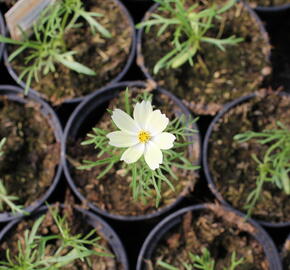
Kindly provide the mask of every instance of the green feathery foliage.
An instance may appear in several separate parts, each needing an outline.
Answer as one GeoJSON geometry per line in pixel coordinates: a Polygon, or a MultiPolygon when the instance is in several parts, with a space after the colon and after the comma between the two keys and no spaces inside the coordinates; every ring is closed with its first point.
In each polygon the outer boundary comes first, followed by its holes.
{"type": "Polygon", "coordinates": [[[153,0],[159,4],[158,11],[165,12],[170,15],[165,17],[156,13],[153,13],[150,18],[136,25],[138,29],[145,27],[145,31],[149,32],[152,26],[160,27],[156,36],[160,36],[167,31],[169,27],[174,29],[171,42],[174,48],[159,60],[154,67],[154,74],[158,73],[160,69],[167,68],[177,68],[187,62],[189,62],[192,66],[194,63],[194,57],[202,47],[202,43],[209,43],[225,52],[226,46],[235,45],[243,41],[243,38],[236,38],[234,35],[224,39],[207,36],[209,30],[216,26],[213,23],[214,20],[220,20],[220,15],[228,10],[235,5],[236,0],[229,0],[224,6],[218,7],[214,2],[210,7],[206,8],[197,3],[189,7],[186,6],[186,0],[153,0]]]}
{"type": "Polygon", "coordinates": [[[89,266],[90,264],[90,256],[96,255],[101,256],[114,257],[101,246],[99,244],[100,237],[95,236],[96,232],[94,229],[86,235],[79,234],[73,235],[71,232],[65,217],[61,217],[56,210],[50,208],[51,214],[59,232],[58,234],[43,236],[37,234],[40,227],[44,220],[45,215],[42,216],[35,221],[31,229],[24,232],[24,237],[18,241],[18,250],[16,255],[11,256],[11,251],[7,248],[6,255],[6,261],[0,261],[0,270],[56,270],[68,265],[77,260],[86,260],[89,266]],[[58,248],[52,251],[50,246],[52,242],[58,243],[58,248]],[[95,248],[103,251],[94,251],[95,248]]]}
{"type": "Polygon", "coordinates": [[[241,143],[253,140],[262,145],[266,145],[267,149],[263,155],[262,161],[258,159],[257,155],[252,155],[252,158],[257,162],[257,171],[256,186],[247,197],[245,208],[249,216],[251,215],[252,211],[260,197],[265,182],[269,182],[276,186],[287,194],[290,194],[290,180],[289,176],[290,172],[290,130],[280,122],[276,122],[279,129],[265,130],[261,132],[248,131],[234,136],[234,139],[241,143]]]}
{"type": "MultiPolygon", "coordinates": [[[[210,253],[208,249],[204,248],[201,256],[192,254],[193,253],[189,253],[189,256],[191,263],[186,263],[182,262],[182,265],[184,269],[189,270],[193,270],[197,269],[204,270],[215,270],[215,260],[212,258],[210,253]]],[[[224,267],[224,270],[235,270],[237,266],[241,265],[244,261],[244,258],[238,259],[237,260],[236,253],[237,252],[233,252],[231,256],[231,261],[229,266],[228,267],[224,267]]],[[[180,268],[178,268],[160,260],[156,262],[158,266],[160,266],[165,269],[170,270],[180,270],[180,268]]]]}
{"type": "MultiPolygon", "coordinates": [[[[134,200],[141,199],[145,204],[148,198],[154,196],[152,190],[155,190],[156,206],[158,206],[162,197],[162,182],[166,183],[172,190],[175,190],[174,184],[171,179],[177,182],[178,178],[173,168],[179,168],[185,170],[189,170],[193,171],[199,168],[193,164],[187,157],[186,158],[189,145],[193,143],[191,140],[196,131],[192,126],[198,119],[188,119],[183,115],[169,122],[167,127],[164,132],[168,132],[172,134],[176,137],[173,148],[166,150],[162,150],[163,156],[163,161],[159,168],[155,170],[150,169],[143,156],[136,162],[131,164],[122,163],[122,167],[125,171],[127,176],[132,176],[131,186],[134,200]]],[[[98,161],[92,161],[84,160],[83,165],[78,168],[88,170],[96,166],[107,165],[98,176],[97,179],[101,179],[103,177],[119,162],[122,155],[125,150],[109,145],[109,139],[105,136],[113,130],[104,130],[97,127],[93,128],[93,133],[90,133],[86,136],[90,139],[85,140],[81,145],[88,145],[93,144],[98,151],[97,157],[98,161]]],[[[131,106],[132,102],[129,97],[128,88],[125,97],[125,109],[129,116],[132,112],[131,106]]],[[[133,100],[133,104],[141,100],[152,100],[152,94],[144,93],[133,100]]]]}
{"type": "Polygon", "coordinates": [[[80,19],[84,20],[90,27],[93,33],[98,32],[108,39],[111,35],[102,25],[97,22],[95,18],[99,17],[104,15],[93,12],[89,12],[84,9],[84,5],[81,0],[61,0],[48,7],[43,11],[38,20],[33,26],[33,34],[31,38],[22,30],[23,40],[19,41],[0,35],[0,42],[6,43],[19,46],[10,56],[8,60],[12,61],[21,54],[25,52],[24,67],[19,77],[19,81],[26,77],[26,84],[25,93],[27,93],[32,82],[32,80],[38,81],[40,74],[46,75],[51,72],[56,72],[55,64],[61,64],[76,72],[92,76],[96,73],[91,69],[80,63],[74,60],[75,51],[69,51],[66,46],[65,41],[65,34],[71,29],[78,28],[83,25],[79,22],[80,19]]]}
{"type": "MultiPolygon", "coordinates": [[[[19,198],[8,194],[6,189],[1,179],[0,181],[0,211],[4,212],[4,207],[5,205],[9,207],[12,213],[17,214],[15,213],[26,214],[28,213],[22,209],[25,208],[21,205],[18,205],[13,202],[19,200],[19,198]]],[[[6,141],[6,138],[2,138],[2,139],[0,142],[0,157],[4,155],[3,147],[6,141]]]]}

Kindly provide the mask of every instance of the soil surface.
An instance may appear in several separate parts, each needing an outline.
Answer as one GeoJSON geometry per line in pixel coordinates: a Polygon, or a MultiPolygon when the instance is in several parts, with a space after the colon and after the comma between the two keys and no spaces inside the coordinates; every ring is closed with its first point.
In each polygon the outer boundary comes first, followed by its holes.
{"type": "Polygon", "coordinates": [[[201,255],[204,248],[208,249],[212,257],[215,261],[215,270],[229,269],[232,253],[236,251],[236,258],[239,259],[243,258],[244,260],[242,264],[235,269],[240,270],[264,270],[269,269],[269,265],[264,253],[263,248],[259,243],[252,235],[256,230],[249,224],[233,213],[226,212],[217,206],[213,206],[213,211],[205,210],[194,212],[189,212],[183,215],[182,222],[168,232],[157,245],[153,255],[153,260],[148,262],[147,270],[160,270],[165,269],[156,265],[156,261],[161,260],[174,266],[181,270],[187,269],[181,263],[190,263],[189,253],[197,255],[201,255]]]}
{"type": "MultiPolygon", "coordinates": [[[[146,203],[141,201],[134,201],[132,194],[132,190],[130,186],[131,181],[131,177],[126,174],[122,166],[124,162],[118,162],[109,172],[105,177],[97,180],[97,176],[103,171],[105,167],[99,166],[87,171],[79,170],[72,166],[71,172],[73,178],[81,193],[91,202],[99,208],[113,214],[133,216],[149,214],[156,211],[154,189],[152,186],[152,198],[148,199],[146,203]]],[[[175,187],[175,192],[165,184],[162,185],[162,191],[163,197],[158,208],[159,209],[174,202],[182,191],[184,196],[191,190],[193,190],[197,177],[197,173],[190,171],[186,171],[176,168],[172,168],[176,175],[178,176],[178,180],[169,178],[175,187]]],[[[79,138],[69,143],[68,152],[69,161],[75,166],[80,165],[83,160],[98,160],[97,153],[93,145],[85,146],[80,146],[80,142],[86,138],[79,138]]],[[[155,96],[153,104],[158,105],[158,108],[170,118],[174,117],[173,112],[180,112],[180,109],[173,105],[171,100],[166,96],[155,96]]],[[[105,130],[112,131],[116,130],[109,113],[105,113],[96,126],[105,130]]],[[[124,110],[123,93],[120,98],[116,98],[108,105],[109,111],[117,107],[124,110]]],[[[199,143],[195,142],[194,148],[191,152],[191,161],[196,163],[199,155],[198,144],[199,143]]],[[[140,89],[134,88],[129,88],[131,91],[140,91],[140,89]]],[[[188,149],[186,149],[186,155],[188,155],[188,149]]]]}
{"type": "Polygon", "coordinates": [[[266,7],[277,6],[287,4],[289,4],[290,2],[289,0],[248,0],[249,4],[250,2],[251,7],[261,6],[262,7],[266,7]]]}
{"type": "Polygon", "coordinates": [[[56,168],[59,163],[60,155],[60,146],[56,139],[50,123],[47,118],[43,116],[39,110],[39,105],[31,102],[25,105],[11,101],[1,97],[0,101],[0,138],[6,137],[7,141],[3,148],[4,154],[1,158],[0,167],[0,171],[1,179],[7,190],[8,194],[19,197],[18,203],[27,206],[31,205],[45,193],[51,184],[54,177],[56,168]]]}
{"type": "MultiPolygon", "coordinates": [[[[215,126],[209,141],[209,148],[208,155],[209,169],[211,173],[218,190],[226,201],[230,202],[233,207],[245,211],[244,204],[249,194],[256,186],[256,178],[258,174],[257,168],[257,164],[250,155],[256,154],[261,161],[268,146],[259,144],[254,139],[243,143],[239,143],[233,139],[234,135],[252,130],[258,132],[267,129],[276,129],[278,120],[290,129],[290,98],[272,94],[265,97],[257,97],[232,109],[221,118],[215,126]]],[[[260,199],[253,210],[253,217],[263,221],[276,222],[281,222],[290,221],[290,196],[288,195],[271,183],[265,182],[264,186],[260,199]]]]}
{"type": "MultiPolygon", "coordinates": [[[[125,65],[131,48],[133,31],[126,16],[118,5],[112,0],[108,1],[98,0],[87,0],[85,3],[86,10],[103,14],[104,16],[97,18],[98,22],[111,33],[112,38],[105,38],[98,33],[92,34],[89,25],[82,21],[83,27],[71,30],[66,34],[65,39],[66,47],[70,50],[77,52],[74,59],[92,69],[96,72],[96,76],[90,76],[77,73],[61,65],[56,64],[56,72],[43,76],[39,76],[39,82],[32,82],[32,88],[38,91],[53,103],[58,104],[64,100],[78,97],[86,95],[107,84],[121,72],[125,65]]],[[[12,62],[12,66],[16,71],[18,75],[22,69],[24,61],[22,57],[18,57],[15,61],[12,62]]]]}
{"type": "MultiPolygon", "coordinates": [[[[91,269],[98,270],[121,270],[124,268],[116,262],[114,258],[109,257],[93,256],[89,256],[92,264],[90,268],[86,261],[76,260],[73,263],[61,268],[61,269],[66,270],[78,270],[82,269],[87,270],[91,269]]],[[[86,235],[93,229],[91,225],[88,224],[88,218],[72,208],[67,206],[64,209],[58,210],[61,216],[65,216],[68,223],[69,228],[72,235],[81,234],[84,236],[86,235]]],[[[33,220],[28,219],[20,222],[17,226],[7,237],[9,237],[9,242],[8,240],[4,242],[0,245],[0,260],[5,260],[5,251],[9,248],[11,252],[11,257],[17,255],[17,244],[18,240],[23,239],[25,230],[31,230],[33,224],[33,220]]],[[[45,215],[45,218],[40,227],[38,231],[38,235],[44,236],[55,235],[60,233],[50,212],[48,210],[45,215]]],[[[59,246],[60,245],[56,242],[51,241],[48,246],[46,252],[47,256],[52,255],[59,246]]],[[[99,243],[102,247],[106,248],[106,252],[113,254],[108,244],[101,234],[101,239],[99,243]]],[[[101,251],[103,250],[95,248],[96,251],[101,251]]],[[[94,235],[95,238],[98,235],[94,235]]]]}
{"type": "MultiPolygon", "coordinates": [[[[215,46],[207,43],[202,43],[200,50],[194,59],[194,67],[187,63],[176,69],[163,69],[153,78],[162,86],[183,99],[193,112],[200,114],[214,114],[218,112],[222,105],[231,100],[257,90],[263,80],[264,76],[272,72],[266,56],[269,55],[270,47],[266,38],[260,31],[258,22],[241,3],[237,3],[234,7],[222,15],[221,21],[213,21],[217,26],[208,31],[207,35],[211,37],[221,36],[222,39],[233,35],[244,38],[244,41],[234,46],[226,46],[226,51],[223,52],[215,46]]],[[[153,26],[149,33],[143,34],[142,47],[142,51],[143,57],[139,55],[138,60],[139,64],[144,63],[149,70],[149,72],[153,77],[153,68],[159,59],[173,48],[171,44],[174,29],[171,28],[157,39],[156,35],[158,28],[153,26]]],[[[196,1],[191,0],[187,0],[189,5],[196,1]]],[[[216,3],[224,3],[227,1],[221,0],[216,3]]],[[[167,16],[163,12],[162,15],[167,16]]]]}

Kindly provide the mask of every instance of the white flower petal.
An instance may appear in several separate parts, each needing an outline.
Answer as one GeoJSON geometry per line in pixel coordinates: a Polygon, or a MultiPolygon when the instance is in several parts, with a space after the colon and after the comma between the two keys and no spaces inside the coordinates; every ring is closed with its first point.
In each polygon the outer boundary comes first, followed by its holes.
{"type": "Polygon", "coordinates": [[[142,155],[144,152],[145,148],[145,144],[141,143],[138,144],[129,148],[123,153],[121,157],[121,161],[124,161],[129,164],[132,163],[136,162],[142,155]]]}
{"type": "Polygon", "coordinates": [[[144,99],[141,103],[137,103],[135,106],[133,114],[134,118],[139,125],[142,129],[145,129],[147,120],[149,116],[153,110],[152,106],[150,101],[144,101],[144,99]]]}
{"type": "Polygon", "coordinates": [[[108,134],[105,136],[110,140],[109,143],[110,145],[118,147],[130,147],[139,143],[138,137],[135,135],[130,135],[129,133],[121,131],[116,131],[108,134]]]}
{"type": "Polygon", "coordinates": [[[163,160],[163,155],[161,151],[153,142],[149,141],[146,145],[145,154],[144,153],[145,160],[148,165],[150,169],[154,170],[157,169],[162,162],[163,160]]]}
{"type": "Polygon", "coordinates": [[[164,133],[159,134],[152,138],[152,143],[153,141],[156,145],[158,147],[163,150],[167,150],[173,147],[173,142],[174,142],[176,138],[173,134],[166,132],[162,132],[164,133]]]}
{"type": "Polygon", "coordinates": [[[140,128],[135,120],[132,119],[130,115],[119,109],[115,109],[113,112],[112,117],[112,119],[116,125],[119,129],[132,135],[137,134],[137,133],[140,129],[140,128]]]}
{"type": "Polygon", "coordinates": [[[161,133],[167,126],[169,122],[169,120],[166,116],[166,115],[161,113],[160,110],[155,110],[149,115],[148,120],[146,126],[146,131],[149,131],[152,137],[153,136],[154,136],[161,133]]]}

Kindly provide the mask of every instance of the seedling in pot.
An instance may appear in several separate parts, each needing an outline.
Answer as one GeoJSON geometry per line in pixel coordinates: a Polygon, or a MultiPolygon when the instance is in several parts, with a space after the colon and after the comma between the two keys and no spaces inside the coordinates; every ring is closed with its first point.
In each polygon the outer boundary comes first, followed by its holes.
{"type": "Polygon", "coordinates": [[[49,208],[50,213],[57,228],[58,233],[56,234],[44,236],[37,234],[40,228],[45,219],[45,215],[38,218],[33,224],[31,230],[25,230],[23,238],[18,240],[17,248],[18,248],[17,252],[11,256],[11,250],[7,248],[6,257],[6,261],[0,261],[0,269],[23,269],[27,270],[38,269],[49,269],[47,270],[58,269],[67,266],[77,260],[86,261],[90,266],[90,256],[103,256],[114,257],[99,244],[100,238],[95,236],[96,232],[94,229],[84,236],[81,234],[77,234],[73,235],[69,227],[66,217],[59,214],[57,210],[49,208]],[[53,243],[57,243],[57,247],[53,248],[53,243]]]}
{"type": "Polygon", "coordinates": [[[111,112],[110,110],[112,120],[116,127],[121,130],[116,131],[97,128],[93,128],[93,133],[88,134],[89,139],[83,142],[82,145],[86,145],[93,144],[98,151],[97,155],[98,161],[91,161],[85,160],[83,165],[78,168],[88,170],[96,166],[102,166],[103,170],[98,176],[99,179],[110,173],[110,169],[121,164],[120,172],[130,180],[134,200],[141,199],[145,204],[148,198],[155,196],[156,200],[156,207],[158,207],[162,194],[162,183],[166,184],[173,190],[175,190],[173,181],[170,179],[179,180],[175,172],[177,168],[194,171],[198,168],[186,157],[188,148],[192,143],[191,139],[196,130],[190,127],[198,119],[188,119],[183,115],[170,120],[160,110],[156,109],[152,106],[152,94],[145,93],[137,95],[137,98],[132,100],[127,89],[124,96],[124,107],[125,111],[116,108],[111,112]],[[133,111],[131,103],[135,103],[133,111]]]}
{"type": "MultiPolygon", "coordinates": [[[[183,269],[188,270],[198,269],[205,270],[215,270],[215,260],[212,258],[210,253],[208,249],[204,248],[201,256],[190,253],[189,254],[189,258],[191,262],[192,263],[188,263],[182,262],[183,269]]],[[[231,256],[230,266],[224,268],[224,270],[235,270],[238,266],[242,264],[244,260],[243,258],[237,259],[236,252],[233,252],[231,256]]],[[[159,266],[165,269],[170,270],[179,270],[181,269],[160,260],[157,261],[157,266],[159,266]]]]}
{"type": "MultiPolygon", "coordinates": [[[[23,206],[22,205],[18,205],[14,203],[16,201],[20,199],[18,197],[7,194],[7,191],[1,179],[0,180],[0,211],[4,212],[4,206],[8,206],[14,214],[18,213],[23,214],[27,214],[27,212],[23,210],[23,206]]],[[[4,145],[6,141],[6,138],[3,138],[0,142],[0,157],[4,155],[3,148],[4,145]]]]}
{"type": "Polygon", "coordinates": [[[286,194],[290,194],[290,180],[289,176],[290,170],[290,129],[280,122],[277,122],[278,129],[265,130],[261,132],[247,131],[247,132],[235,135],[234,139],[241,143],[251,140],[255,140],[259,144],[268,146],[261,160],[255,154],[251,156],[257,162],[257,172],[256,187],[247,197],[245,209],[247,209],[248,216],[250,216],[252,211],[260,197],[264,183],[269,182],[285,192],[286,194]]]}
{"type": "MultiPolygon", "coordinates": [[[[145,31],[149,32],[151,27],[155,25],[159,27],[158,36],[162,36],[168,28],[174,28],[174,33],[171,42],[174,48],[158,61],[155,65],[153,70],[155,74],[159,72],[160,69],[167,68],[177,68],[187,62],[193,65],[195,60],[196,61],[202,62],[202,58],[198,56],[198,52],[202,50],[202,43],[209,43],[223,51],[225,51],[227,45],[235,45],[243,41],[243,38],[239,38],[232,36],[225,38],[221,38],[223,31],[223,27],[221,23],[217,37],[212,37],[207,33],[216,25],[212,24],[217,20],[220,20],[220,15],[230,9],[236,2],[236,0],[229,0],[224,6],[219,7],[214,3],[206,9],[201,4],[197,3],[189,7],[188,8],[186,0],[153,0],[159,4],[158,11],[165,12],[170,15],[165,17],[154,12],[149,19],[138,24],[137,28],[145,27],[145,31]]],[[[204,64],[200,66],[206,66],[204,64]]]]}
{"type": "Polygon", "coordinates": [[[85,11],[82,0],[65,0],[61,1],[56,1],[56,3],[48,7],[43,11],[38,20],[33,26],[33,35],[30,37],[22,30],[23,38],[21,41],[11,39],[0,35],[0,42],[6,43],[19,46],[9,57],[8,60],[12,61],[21,54],[25,54],[24,63],[24,67],[19,77],[20,80],[26,77],[26,82],[25,93],[27,93],[33,80],[38,81],[40,76],[56,71],[55,64],[61,64],[76,72],[91,76],[95,75],[94,71],[88,67],[76,61],[73,56],[77,54],[77,51],[68,50],[65,41],[65,36],[70,30],[80,28],[83,24],[79,21],[83,21],[89,25],[93,33],[98,32],[106,38],[110,38],[111,34],[101,25],[95,20],[103,14],[85,11]]]}

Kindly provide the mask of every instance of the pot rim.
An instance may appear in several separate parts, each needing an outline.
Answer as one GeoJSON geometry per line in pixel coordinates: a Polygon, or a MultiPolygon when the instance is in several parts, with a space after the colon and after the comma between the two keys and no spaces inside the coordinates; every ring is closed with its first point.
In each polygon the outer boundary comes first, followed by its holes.
{"type": "MultiPolygon", "coordinates": [[[[153,228],[145,240],[142,246],[138,256],[136,269],[139,270],[143,269],[144,264],[143,260],[148,258],[152,254],[146,254],[151,251],[157,246],[160,239],[172,228],[179,223],[179,219],[183,215],[188,212],[207,210],[214,211],[209,207],[217,205],[210,203],[205,203],[186,207],[179,210],[166,217],[153,228]],[[148,247],[150,248],[148,252],[148,247]]],[[[281,261],[277,250],[273,241],[264,229],[256,222],[250,218],[246,220],[249,224],[257,229],[256,233],[252,233],[248,232],[263,248],[266,257],[269,263],[272,261],[272,269],[270,264],[270,269],[275,270],[282,270],[281,261]]],[[[221,204],[221,206],[224,210],[228,212],[232,212],[236,215],[245,219],[245,215],[239,211],[228,207],[221,204]]]]}
{"type": "MultiPolygon", "coordinates": [[[[64,101],[56,105],[67,104],[71,104],[78,103],[82,101],[87,97],[93,96],[94,92],[97,91],[105,86],[111,85],[119,81],[124,77],[131,66],[133,62],[135,56],[136,46],[136,42],[137,38],[136,36],[135,25],[132,17],[130,13],[123,3],[119,0],[110,0],[120,7],[120,9],[128,20],[129,26],[132,30],[131,36],[132,40],[131,44],[130,51],[127,58],[126,63],[123,68],[113,79],[103,86],[98,88],[92,92],[86,95],[78,97],[65,99],[64,101]]],[[[13,68],[8,60],[7,46],[4,44],[3,56],[5,65],[10,75],[18,85],[20,85],[24,90],[26,84],[23,80],[19,80],[19,76],[13,68]]],[[[37,91],[30,87],[28,92],[31,92],[48,102],[49,100],[45,95],[37,91]]]]}
{"type": "MultiPolygon", "coordinates": [[[[106,211],[99,208],[85,198],[78,189],[76,185],[70,172],[68,160],[66,159],[66,155],[67,149],[66,142],[69,136],[72,127],[75,122],[75,120],[90,103],[93,102],[107,92],[112,91],[116,88],[117,92],[119,88],[130,86],[142,87],[146,88],[146,83],[141,81],[124,81],[103,88],[94,94],[94,95],[87,98],[81,103],[79,104],[70,117],[65,128],[64,134],[62,142],[62,164],[66,178],[71,188],[77,197],[82,201],[88,204],[91,209],[95,212],[104,216],[111,219],[122,221],[138,221],[149,220],[160,216],[164,214],[172,209],[180,203],[184,198],[183,192],[181,192],[174,202],[171,204],[161,208],[155,212],[143,215],[135,216],[128,216],[124,215],[112,214],[106,211]]],[[[176,105],[180,107],[183,112],[186,116],[190,116],[190,113],[182,102],[173,95],[165,90],[160,88],[155,88],[162,93],[167,95],[174,101],[176,105]]],[[[200,164],[201,160],[200,153],[201,155],[201,142],[199,132],[197,125],[194,126],[197,131],[195,138],[196,140],[196,145],[198,146],[197,153],[198,156],[197,165],[200,164]]],[[[104,101],[97,100],[100,102],[94,106],[96,107],[104,101]]]]}
{"type": "MultiPolygon", "coordinates": [[[[215,181],[212,176],[208,164],[208,152],[209,140],[212,133],[215,125],[228,111],[242,103],[246,102],[254,97],[259,96],[257,92],[249,95],[238,98],[224,105],[223,109],[217,114],[211,122],[208,128],[204,138],[202,152],[202,165],[205,175],[206,180],[209,188],[218,200],[220,202],[224,205],[233,210],[237,210],[230,203],[223,198],[222,194],[218,190],[216,186],[215,181]]],[[[290,226],[290,220],[286,222],[270,222],[259,219],[253,218],[252,219],[257,221],[260,224],[267,227],[278,228],[290,226]]],[[[290,96],[287,92],[282,92],[280,94],[290,96]]]]}
{"type": "MultiPolygon", "coordinates": [[[[30,100],[40,105],[41,105],[40,112],[44,118],[46,118],[54,134],[55,139],[57,143],[61,146],[63,134],[62,128],[60,123],[58,117],[52,108],[44,101],[37,96],[30,92],[24,99],[23,96],[23,89],[19,87],[10,85],[0,85],[0,95],[6,96],[16,102],[23,104],[27,103],[30,100]]],[[[54,177],[52,179],[49,188],[45,191],[43,195],[29,206],[23,209],[30,213],[40,207],[51,195],[59,183],[62,172],[61,155],[61,148],[59,151],[59,162],[55,171],[54,177]]],[[[14,214],[11,212],[4,212],[0,214],[0,223],[10,221],[18,218],[24,216],[23,214],[14,214]]]]}
{"type": "Polygon", "coordinates": [[[287,3],[285,4],[273,6],[257,6],[254,8],[255,12],[262,13],[270,14],[271,13],[278,14],[276,13],[284,12],[290,9],[290,3],[287,3]]]}
{"type": "MultiPolygon", "coordinates": [[[[125,270],[129,270],[129,264],[126,252],[124,247],[119,237],[115,231],[104,219],[89,211],[77,206],[73,206],[75,210],[79,212],[88,217],[88,223],[104,236],[105,239],[108,243],[112,249],[118,260],[123,266],[125,270]]],[[[48,211],[48,207],[44,205],[38,209],[29,216],[25,216],[12,221],[7,224],[0,232],[0,243],[1,243],[6,234],[9,233],[10,230],[24,219],[31,219],[35,218],[40,215],[44,212],[48,211]]],[[[61,203],[61,207],[63,208],[66,206],[61,203]]]]}

